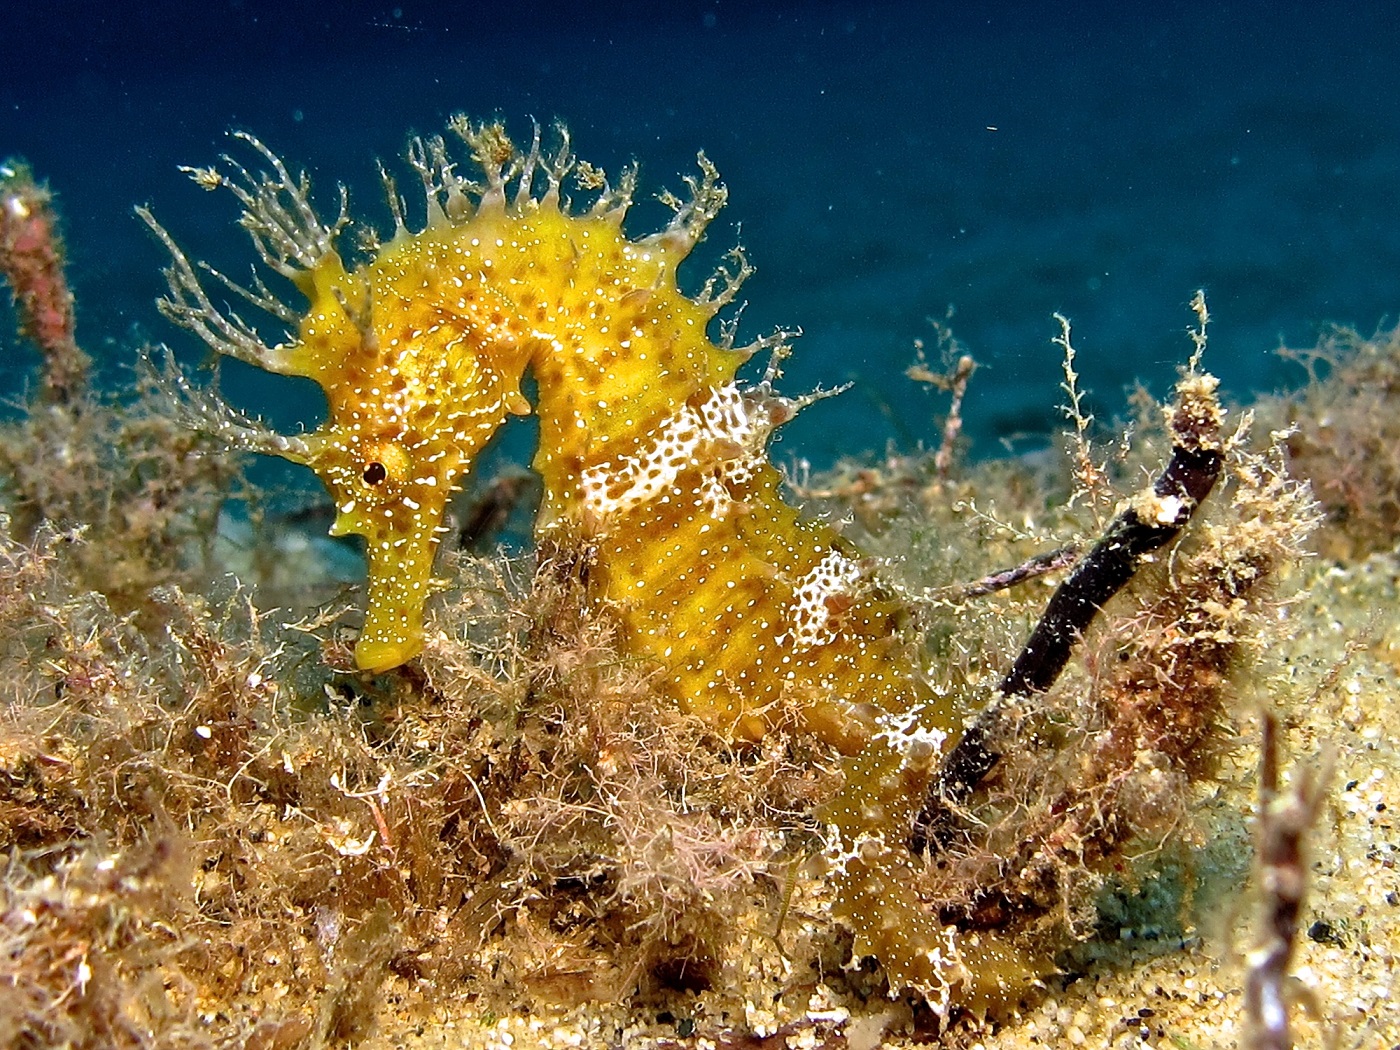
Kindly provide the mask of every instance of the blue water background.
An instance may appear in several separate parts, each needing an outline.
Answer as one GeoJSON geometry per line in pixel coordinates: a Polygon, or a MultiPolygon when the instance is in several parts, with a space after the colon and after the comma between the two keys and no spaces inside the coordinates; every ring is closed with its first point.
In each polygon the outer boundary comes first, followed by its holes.
{"type": "MultiPolygon", "coordinates": [[[[314,179],[329,209],[337,180],[349,184],[355,214],[387,221],[373,161],[398,157],[410,132],[435,133],[451,113],[503,114],[522,138],[532,117],[567,120],[579,154],[614,171],[632,157],[641,163],[643,196],[680,185],[702,147],[721,169],[732,196],[705,249],[711,262],[740,234],[759,272],[745,288],[744,337],[781,325],[803,329],[785,386],[792,392],[854,380],[854,390],[810,409],[788,429],[778,457],[826,463],[838,454],[935,441],[932,397],[902,376],[931,317],[953,312],[953,332],[983,362],[966,409],[975,454],[997,454],[1005,440],[1029,445],[1057,423],[1059,367],[1053,310],[1072,318],[1084,382],[1101,417],[1123,410],[1125,387],[1140,378],[1161,395],[1187,352],[1188,299],[1203,285],[1215,319],[1208,363],[1239,398],[1298,378],[1273,354],[1280,342],[1308,346],[1328,321],[1373,329],[1400,306],[1400,10],[1395,3],[736,3],[496,5],[212,2],[104,4],[9,4],[0,31],[0,153],[25,156],[60,194],[84,341],[114,378],[143,338],[170,341],[196,360],[194,341],[155,313],[164,252],[132,215],[133,203],[149,203],[187,249],[238,275],[252,258],[228,196],[203,194],[175,166],[208,163],[229,147],[227,128],[250,128],[314,179]]],[[[317,418],[315,390],[229,368],[225,387],[288,430],[317,418]]],[[[13,396],[32,361],[4,317],[2,381],[13,396]]],[[[664,222],[665,210],[653,202],[637,206],[628,228],[639,235],[664,222]]],[[[697,289],[709,266],[701,259],[685,278],[697,289]]]]}

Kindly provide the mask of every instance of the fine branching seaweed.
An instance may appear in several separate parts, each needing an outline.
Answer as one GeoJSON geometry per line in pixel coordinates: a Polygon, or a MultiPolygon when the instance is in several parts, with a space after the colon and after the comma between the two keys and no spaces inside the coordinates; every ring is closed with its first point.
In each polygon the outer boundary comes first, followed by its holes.
{"type": "MultiPolygon", "coordinates": [[[[600,550],[566,529],[542,530],[528,555],[488,549],[532,482],[516,471],[466,494],[442,540],[414,656],[394,668],[356,658],[355,600],[340,594],[342,573],[313,545],[288,546],[289,524],[257,515],[260,499],[225,443],[262,430],[158,363],[116,395],[93,391],[74,330],[50,195],[16,164],[4,168],[3,266],[25,337],[41,351],[41,378],[0,430],[0,1042],[19,1048],[253,1047],[257,1050],[404,1043],[466,1015],[485,1033],[508,1015],[551,1046],[649,1039],[656,1045],[874,1045],[894,1026],[923,1033],[1014,1017],[1089,968],[1121,966],[1149,884],[1175,886],[1157,912],[1185,913],[1197,860],[1212,832],[1244,826],[1249,762],[1240,760],[1258,707],[1287,711],[1290,693],[1261,687],[1319,519],[1339,557],[1393,547],[1400,506],[1396,339],[1326,341],[1308,389],[1227,417],[1205,367],[1205,302],[1170,406],[1137,395],[1132,425],[1102,426],[1084,415],[1067,321],[1061,330],[1070,426],[1059,450],[981,462],[964,455],[962,395],[981,378],[970,355],[940,327],[941,366],[920,356],[910,375],[945,392],[950,405],[927,450],[895,451],[785,478],[807,505],[801,528],[859,559],[862,609],[888,611],[889,651],[910,654],[911,714],[855,712],[835,731],[786,693],[739,732],[677,698],[614,597],[599,601],[600,550]],[[911,908],[910,953],[931,952],[919,931],[934,929],[950,955],[918,966],[880,923],[911,908]],[[597,1017],[608,1002],[632,1013],[612,1030],[553,1031],[555,1017],[597,1017]],[[918,720],[938,710],[948,733],[918,720]]],[[[410,156],[445,216],[498,193],[542,152],[519,153],[492,124],[466,131],[493,182],[484,189],[458,177],[433,139],[410,156]]],[[[649,243],[694,241],[724,194],[707,160],[673,226],[649,243]]],[[[1321,790],[1303,786],[1306,819],[1264,834],[1268,864],[1298,852],[1321,790]]],[[[1289,936],[1254,996],[1283,987],[1300,901],[1287,899],[1289,936]]],[[[288,240],[272,259],[296,277],[299,245],[323,262],[344,215],[313,245],[288,240]]],[[[174,307],[198,308],[199,276],[176,248],[174,307]]],[[[631,195],[632,172],[613,191],[584,165],[574,176],[615,202],[631,195]]],[[[854,605],[836,584],[818,595],[833,624],[854,605]]],[[[781,355],[747,404],[794,409],[770,389],[781,355]]],[[[573,161],[566,148],[547,164],[551,195],[573,161]]],[[[309,192],[279,164],[274,193],[309,192]]],[[[516,204],[529,213],[529,174],[516,204]]]]}

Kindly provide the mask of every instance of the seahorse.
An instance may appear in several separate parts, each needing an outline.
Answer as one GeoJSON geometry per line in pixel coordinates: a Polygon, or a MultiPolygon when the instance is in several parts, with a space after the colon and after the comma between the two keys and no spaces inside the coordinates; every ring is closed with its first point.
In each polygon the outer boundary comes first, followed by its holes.
{"type": "Polygon", "coordinates": [[[576,161],[562,126],[557,149],[543,151],[538,126],[528,150],[517,149],[499,123],[476,124],[457,116],[448,128],[470,151],[479,179],[462,177],[442,137],[412,140],[407,159],[422,180],[425,223],[410,231],[399,189],[384,172],[395,231],[349,268],[336,247],[350,219],[343,187],[338,218],[326,223],[311,206],[309,182],[249,133],[237,134],[268,166],[256,176],[226,157],[224,168],[185,169],[205,188],[230,188],[260,257],[308,300],[298,309],[277,298],[261,280],[245,288],[210,270],[214,278],[290,327],[288,338],[272,346],[236,314],[215,307],[195,267],[146,209],[140,212],[171,254],[161,311],[219,352],[269,371],[312,378],[325,393],[329,416],[317,430],[297,437],[282,436],[185,387],[200,421],[236,446],[307,464],[320,476],[338,507],[332,533],[364,536],[368,558],[368,606],[354,655],[361,669],[380,673],[412,659],[424,648],[424,612],[448,499],[508,416],[537,413],[540,437],[533,464],[544,484],[535,530],[540,542],[589,552],[589,599],[618,620],[625,649],[655,669],[656,689],[736,741],[756,741],[777,727],[814,734],[846,754],[845,786],[820,814],[835,831],[830,856],[837,917],[855,930],[855,953],[880,958],[892,995],[911,987],[944,1014],[953,1005],[981,1008],[1013,997],[1049,965],[993,934],[967,934],[945,925],[919,902],[906,838],[958,717],[920,673],[907,608],[849,542],[788,504],[767,450],[772,433],[817,395],[790,399],[774,390],[791,343],[783,331],[736,348],[733,321],[708,330],[752,270],[738,249],[693,299],[678,289],[677,271],[728,198],[715,167],[702,152],[686,198],[662,195],[675,214],[661,231],[631,241],[622,228],[637,182],[633,165],[613,184],[593,165],[576,161]],[[772,355],[761,379],[747,387],[736,378],[739,367],[761,350],[772,355]],[[587,208],[570,207],[563,190],[569,176],[596,196],[587,208]],[[533,406],[521,391],[528,371],[539,393],[533,406]]]}

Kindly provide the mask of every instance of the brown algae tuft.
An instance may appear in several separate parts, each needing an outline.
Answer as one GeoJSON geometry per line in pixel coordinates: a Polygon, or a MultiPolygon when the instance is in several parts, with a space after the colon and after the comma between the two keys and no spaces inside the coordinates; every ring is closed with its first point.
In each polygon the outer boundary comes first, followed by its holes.
{"type": "MultiPolygon", "coordinates": [[[[10,855],[2,892],[0,1039],[21,1046],[433,1045],[450,1024],[472,1043],[865,1042],[959,1026],[991,1038],[984,1016],[1028,1033],[1080,972],[1111,973],[1140,895],[1218,868],[1209,836],[1237,833],[1249,810],[1240,731],[1261,702],[1286,712],[1302,693],[1264,652],[1286,642],[1303,546],[1319,515],[1299,471],[1318,442],[1312,397],[1335,414],[1374,386],[1336,365],[1342,387],[1298,396],[1291,434],[1227,422],[1202,358],[1206,316],[1198,297],[1194,353],[1165,412],[1143,403],[1131,445],[1081,414],[1067,322],[1061,335],[1073,427],[1061,460],[966,463],[957,454],[961,401],[973,364],[950,340],[946,377],[921,360],[915,378],[941,382],[954,399],[938,450],[862,461],[789,484],[766,452],[771,432],[812,400],[777,394],[785,333],[736,349],[734,324],[715,320],[750,269],[740,252],[692,298],[675,273],[727,197],[707,159],[664,230],[632,241],[622,228],[636,173],[610,181],[559,144],[516,149],[499,124],[452,123],[479,171],[466,179],[442,139],[413,140],[408,159],[424,183],[425,225],[414,231],[388,175],[393,231],[359,229],[363,258],[341,256],[348,207],[327,223],[312,208],[309,185],[252,136],[240,136],[270,171],[193,169],[200,186],[233,190],[262,259],[306,301],[211,275],[288,327],[278,343],[219,306],[169,233],[143,212],[173,256],[163,311],[225,355],[320,382],[331,414],[317,432],[279,436],[189,381],[160,353],[137,394],[115,399],[89,393],[75,340],[40,338],[62,264],[7,268],[24,332],[43,350],[46,377],[24,415],[0,431],[0,630],[6,717],[0,732],[0,842],[10,855]],[[363,535],[369,559],[368,611],[358,632],[321,550],[299,534],[299,519],[258,515],[236,551],[222,506],[231,493],[264,507],[224,448],[273,453],[316,469],[334,499],[335,532],[363,535]],[[542,496],[533,562],[468,553],[502,498],[492,490],[464,512],[449,501],[498,425],[527,411],[540,415],[542,496]],[[746,387],[736,369],[759,350],[771,355],[761,380],[746,387]],[[565,201],[568,180],[597,196],[584,207],[565,201]],[[807,493],[816,515],[791,507],[788,492],[807,493]]],[[[1182,887],[1152,905],[1186,926],[1199,906],[1182,887]]]]}

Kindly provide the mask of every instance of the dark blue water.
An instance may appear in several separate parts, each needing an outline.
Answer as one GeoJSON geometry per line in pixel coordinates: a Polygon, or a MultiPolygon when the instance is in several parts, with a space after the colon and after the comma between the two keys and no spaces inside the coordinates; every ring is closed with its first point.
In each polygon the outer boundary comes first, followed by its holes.
{"type": "MultiPolygon", "coordinates": [[[[783,324],[805,330],[788,373],[790,391],[855,379],[852,392],[809,410],[789,431],[779,455],[826,461],[837,453],[933,439],[930,397],[903,377],[916,338],[932,335],[925,318],[952,310],[954,332],[983,363],[967,412],[977,452],[995,453],[999,439],[1052,427],[1060,394],[1053,310],[1072,317],[1085,380],[1102,415],[1121,410],[1124,385],[1140,377],[1161,394],[1186,353],[1189,297],[1204,285],[1215,320],[1209,362],[1238,396],[1280,385],[1290,375],[1273,353],[1280,342],[1311,344],[1321,324],[1338,321],[1370,330],[1400,306],[1400,8],[1392,3],[921,4],[703,2],[563,5],[354,4],[209,0],[197,3],[7,5],[0,27],[0,154],[24,155],[61,195],[85,344],[115,370],[139,338],[191,343],[154,312],[164,254],[130,213],[133,203],[148,202],[189,249],[239,273],[249,256],[226,196],[202,194],[175,167],[209,162],[227,147],[226,128],[251,128],[327,190],[345,180],[358,214],[384,214],[372,160],[399,155],[409,131],[435,132],[452,112],[505,115],[523,137],[529,116],[567,119],[579,154],[611,169],[638,158],[645,192],[679,185],[701,147],[717,162],[731,190],[731,206],[710,233],[715,255],[741,233],[759,272],[746,288],[745,335],[783,324]]],[[[314,418],[314,398],[233,375],[230,386],[281,422],[314,418]]],[[[645,233],[665,215],[656,204],[635,211],[630,229],[645,233]]],[[[17,352],[5,320],[6,382],[13,390],[17,352]]]]}

